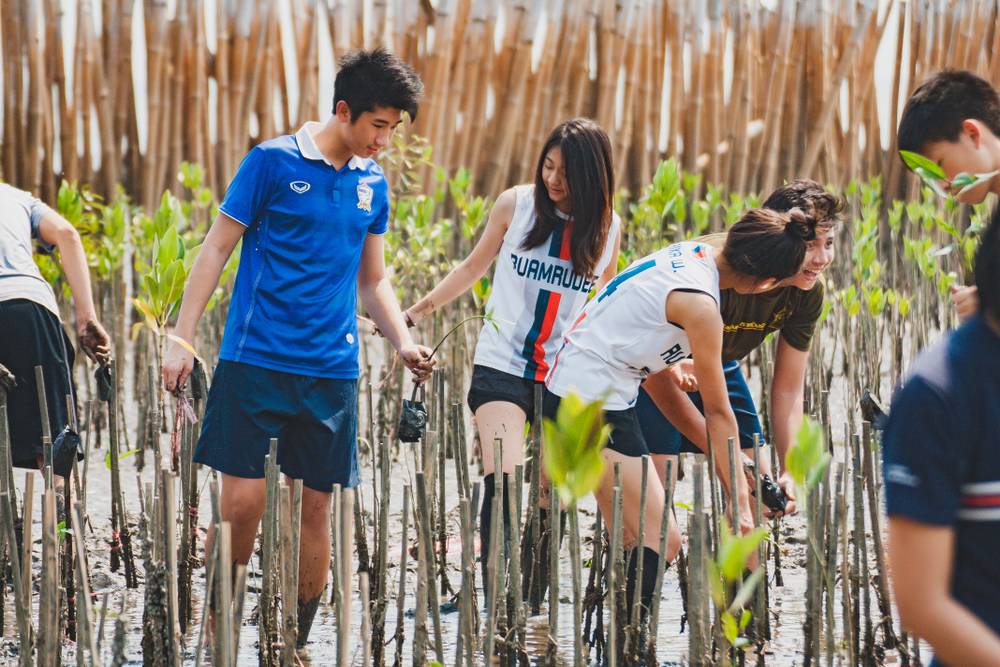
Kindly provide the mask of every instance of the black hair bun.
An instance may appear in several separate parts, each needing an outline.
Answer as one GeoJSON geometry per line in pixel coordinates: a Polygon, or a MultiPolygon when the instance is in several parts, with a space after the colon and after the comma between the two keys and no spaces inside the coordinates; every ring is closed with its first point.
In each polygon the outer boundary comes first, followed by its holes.
{"type": "Polygon", "coordinates": [[[801,208],[793,208],[788,211],[788,220],[785,225],[785,233],[802,240],[809,241],[815,239],[815,232],[816,222],[815,218],[807,214],[801,208]]]}

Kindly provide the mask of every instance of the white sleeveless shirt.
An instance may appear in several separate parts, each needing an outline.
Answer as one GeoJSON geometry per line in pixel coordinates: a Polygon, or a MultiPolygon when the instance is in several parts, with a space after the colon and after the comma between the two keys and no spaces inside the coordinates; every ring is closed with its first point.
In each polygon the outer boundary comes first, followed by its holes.
{"type": "Polygon", "coordinates": [[[697,291],[707,293],[719,304],[719,275],[711,248],[700,242],[681,242],[667,247],[635,262],[612,280],[586,307],[566,334],[546,382],[548,390],[563,398],[572,390],[588,401],[603,399],[605,410],[623,410],[634,406],[640,384],[647,375],[661,370],[689,356],[691,351],[687,334],[682,328],[666,319],[666,300],[673,290],[697,291]]]}
{"type": "Polygon", "coordinates": [[[563,219],[562,224],[556,227],[547,241],[532,249],[522,249],[523,241],[535,222],[534,185],[519,185],[514,188],[515,208],[498,255],[491,292],[486,308],[497,322],[497,328],[488,322],[482,327],[476,348],[474,363],[534,381],[543,381],[566,328],[583,306],[598,279],[610,262],[620,224],[617,214],[613,214],[605,246],[591,276],[584,276],[574,273],[570,253],[571,220],[563,219]]]}

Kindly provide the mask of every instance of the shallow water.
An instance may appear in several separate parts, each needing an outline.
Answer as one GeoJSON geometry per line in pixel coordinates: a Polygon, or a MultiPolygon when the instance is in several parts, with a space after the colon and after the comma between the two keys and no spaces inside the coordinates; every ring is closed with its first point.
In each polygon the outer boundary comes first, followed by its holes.
{"type": "MultiPolygon", "coordinates": [[[[801,514],[782,520],[780,534],[783,586],[774,586],[773,562],[769,563],[772,639],[768,647],[767,663],[775,665],[793,665],[801,662],[802,628],[805,613],[804,520],[801,514]]],[[[124,572],[110,573],[107,541],[110,537],[110,473],[104,468],[102,451],[90,461],[87,505],[93,532],[88,532],[89,558],[94,590],[98,597],[109,594],[109,610],[117,610],[124,595],[128,633],[127,646],[128,664],[141,664],[141,626],[142,588],[130,591],[124,588],[124,572]]],[[[682,605],[676,568],[670,568],[665,576],[657,638],[658,660],[686,665],[688,636],[680,631],[682,605]]],[[[408,467],[402,462],[393,468],[392,480],[400,480],[391,493],[390,543],[397,545],[390,549],[388,579],[391,583],[386,635],[391,638],[396,621],[395,593],[399,575],[402,481],[409,477],[408,467]]],[[[302,657],[311,665],[335,665],[338,641],[332,607],[327,603],[328,591],[313,626],[310,642],[302,657]]],[[[259,577],[250,571],[240,638],[239,665],[257,664],[257,628],[251,618],[258,599],[259,577]]],[[[558,638],[559,650],[568,660],[572,660],[573,632],[568,546],[563,546],[558,638]]],[[[460,542],[457,517],[457,493],[453,493],[448,505],[449,562],[448,577],[454,589],[460,587],[460,542]]],[[[405,603],[403,662],[410,665],[416,588],[415,560],[411,557],[408,561],[407,592],[405,603]]],[[[196,621],[185,637],[185,665],[193,665],[204,582],[204,569],[195,573],[196,621]]],[[[351,665],[362,664],[360,600],[355,576],[351,635],[351,665]]],[[[441,614],[445,664],[454,664],[458,614],[454,612],[441,614]]],[[[582,556],[589,559],[594,510],[592,499],[581,503],[582,556]]],[[[123,482],[132,517],[138,511],[134,462],[123,460],[123,482]]],[[[6,608],[4,650],[9,657],[15,652],[13,632],[16,626],[12,599],[6,608]]],[[[114,614],[109,613],[104,630],[103,652],[107,660],[114,627],[114,614]]],[[[33,556],[36,573],[41,550],[38,540],[40,515],[36,501],[33,556]]],[[[691,503],[691,485],[689,479],[679,484],[675,499],[679,503],[691,503]]],[[[206,492],[202,494],[199,522],[206,529],[209,504],[206,492]]],[[[362,486],[363,509],[372,508],[371,483],[362,486]]],[[[434,658],[433,625],[428,619],[428,658],[434,658]]],[[[63,656],[67,663],[75,662],[75,647],[67,641],[63,656]]],[[[676,510],[682,530],[687,524],[687,511],[681,507],[676,510]]],[[[457,489],[451,466],[446,484],[449,490],[457,489]]],[[[391,641],[386,648],[387,661],[391,663],[396,644],[391,641]]],[[[545,629],[543,619],[531,619],[528,627],[545,629]]],[[[538,644],[538,632],[529,632],[529,646],[538,644]]],[[[149,465],[140,478],[151,481],[149,465]]],[[[41,478],[35,478],[36,490],[41,486],[41,478]]],[[[23,476],[19,476],[18,485],[23,486],[23,476]]],[[[37,594],[33,601],[37,614],[37,594]]],[[[207,479],[204,470],[199,479],[207,479]]],[[[142,572],[141,560],[136,567],[142,572]]]]}

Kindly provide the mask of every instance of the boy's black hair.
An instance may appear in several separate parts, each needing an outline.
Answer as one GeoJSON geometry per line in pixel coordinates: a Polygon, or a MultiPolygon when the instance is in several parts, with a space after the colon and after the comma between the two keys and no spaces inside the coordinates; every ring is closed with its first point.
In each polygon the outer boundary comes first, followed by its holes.
{"type": "Polygon", "coordinates": [[[344,100],[350,109],[352,124],[364,112],[373,110],[377,107],[395,108],[408,113],[411,120],[415,120],[423,91],[423,85],[419,77],[411,67],[395,55],[384,48],[379,47],[370,51],[362,50],[350,51],[340,58],[334,85],[333,114],[339,101],[344,100]]]}
{"type": "Polygon", "coordinates": [[[897,132],[897,144],[899,149],[919,153],[931,142],[943,140],[954,142],[959,138],[963,120],[975,119],[985,123],[995,135],[1000,136],[1000,97],[990,83],[968,71],[947,69],[936,73],[920,85],[909,98],[904,108],[897,132]]]}
{"type": "Polygon", "coordinates": [[[836,226],[840,221],[840,217],[846,206],[846,200],[842,197],[828,191],[816,181],[805,179],[796,179],[774,189],[761,206],[768,209],[780,212],[787,212],[796,208],[808,213],[816,220],[817,227],[822,231],[836,226]]]}
{"type": "Polygon", "coordinates": [[[980,307],[980,312],[985,315],[990,315],[995,321],[1000,321],[1000,206],[996,206],[992,214],[991,221],[981,237],[980,246],[976,255],[974,276],[977,288],[980,307]]]}

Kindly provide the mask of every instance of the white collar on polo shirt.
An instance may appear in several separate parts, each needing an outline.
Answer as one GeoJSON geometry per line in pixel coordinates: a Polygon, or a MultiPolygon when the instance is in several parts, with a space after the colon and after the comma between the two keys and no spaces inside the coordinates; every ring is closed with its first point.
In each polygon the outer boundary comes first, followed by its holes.
{"type": "MultiPolygon", "coordinates": [[[[303,125],[297,132],[295,136],[299,149],[304,158],[315,160],[321,160],[330,166],[334,166],[323,154],[319,149],[313,138],[314,134],[322,129],[323,124],[317,121],[307,121],[303,125]]],[[[365,159],[357,155],[353,155],[347,164],[350,169],[364,169],[366,166],[365,159]]]]}

